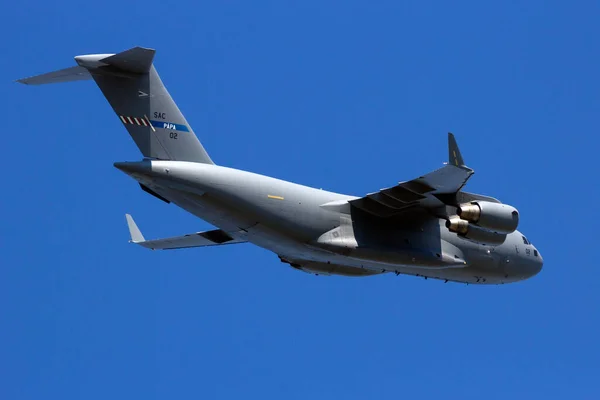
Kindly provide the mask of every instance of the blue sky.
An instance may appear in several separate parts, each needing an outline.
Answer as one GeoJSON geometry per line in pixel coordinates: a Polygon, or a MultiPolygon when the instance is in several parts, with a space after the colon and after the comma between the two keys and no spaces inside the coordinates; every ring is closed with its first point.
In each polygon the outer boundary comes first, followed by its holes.
{"type": "Polygon", "coordinates": [[[4,124],[0,264],[0,399],[228,398],[462,398],[597,398],[600,370],[598,264],[598,153],[600,3],[591,1],[465,2],[331,1],[107,2],[45,2],[26,0],[4,4],[0,93],[4,124]],[[139,152],[95,85],[89,81],[42,87],[21,87],[14,79],[73,65],[73,55],[117,52],[136,45],[157,48],[156,69],[216,163],[359,196],[438,168],[446,158],[446,131],[455,132],[466,162],[477,171],[466,188],[497,197],[521,212],[520,228],[544,254],[544,270],[531,280],[511,285],[480,287],[389,275],[360,279],[309,276],[281,264],[275,255],[251,245],[156,253],[130,245],[123,214],[132,212],[146,237],[160,237],[210,229],[209,225],[142,192],[135,182],[111,166],[114,161],[139,160],[139,152]]]}

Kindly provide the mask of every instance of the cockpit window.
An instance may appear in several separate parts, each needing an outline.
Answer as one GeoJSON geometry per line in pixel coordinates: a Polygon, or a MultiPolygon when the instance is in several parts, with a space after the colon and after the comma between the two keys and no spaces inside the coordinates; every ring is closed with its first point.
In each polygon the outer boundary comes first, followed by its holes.
{"type": "Polygon", "coordinates": [[[523,241],[525,245],[529,245],[531,244],[527,239],[525,236],[522,236],[523,241]]]}

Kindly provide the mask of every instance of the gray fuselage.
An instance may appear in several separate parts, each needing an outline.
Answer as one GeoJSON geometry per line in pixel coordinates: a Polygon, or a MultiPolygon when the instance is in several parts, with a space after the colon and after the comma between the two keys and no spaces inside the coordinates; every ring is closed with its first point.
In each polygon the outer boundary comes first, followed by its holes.
{"type": "Polygon", "coordinates": [[[400,219],[378,219],[357,210],[347,202],[357,197],[320,190],[249,172],[214,165],[179,161],[147,161],[116,163],[115,166],[168,200],[239,239],[243,239],[276,253],[282,261],[309,273],[360,276],[391,272],[467,283],[496,284],[514,282],[533,276],[541,270],[543,261],[541,255],[518,231],[508,234],[502,245],[490,246],[474,242],[449,231],[440,217],[420,213],[400,219]]]}

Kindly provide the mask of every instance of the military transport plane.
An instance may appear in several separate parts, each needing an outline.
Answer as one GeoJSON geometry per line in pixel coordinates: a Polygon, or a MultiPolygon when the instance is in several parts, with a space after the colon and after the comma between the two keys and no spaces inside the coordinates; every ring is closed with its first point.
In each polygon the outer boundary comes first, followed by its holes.
{"type": "Polygon", "coordinates": [[[98,54],[75,56],[77,66],[19,80],[23,84],[33,85],[91,79],[95,81],[144,156],[142,161],[114,163],[115,167],[137,180],[144,191],[167,203],[173,203],[219,228],[165,239],[146,240],[130,215],[126,215],[132,242],[150,249],[175,249],[236,244],[249,242],[274,252],[281,261],[299,270],[320,275],[366,276],[390,272],[464,283],[497,284],[519,281],[537,274],[542,268],[543,259],[539,251],[517,229],[519,214],[515,208],[490,197],[461,191],[474,171],[466,166],[453,135],[448,134],[449,160],[443,167],[420,177],[359,197],[330,192],[215,164],[202,145],[164,86],[153,64],[155,50],[136,47],[117,54],[98,54]]]}

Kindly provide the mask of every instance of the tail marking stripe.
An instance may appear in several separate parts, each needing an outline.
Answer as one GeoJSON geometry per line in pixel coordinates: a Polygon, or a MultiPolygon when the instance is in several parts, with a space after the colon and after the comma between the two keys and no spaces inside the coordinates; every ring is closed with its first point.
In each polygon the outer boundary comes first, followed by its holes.
{"type": "Polygon", "coordinates": [[[181,124],[177,124],[169,122],[162,121],[150,120],[151,125],[156,128],[165,129],[175,130],[185,132],[189,132],[189,128],[185,125],[181,124]]]}
{"type": "MultiPolygon", "coordinates": [[[[154,131],[154,127],[151,122],[147,117],[148,116],[140,117],[134,117],[119,115],[120,120],[125,124],[129,124],[141,126],[149,127],[154,131]]],[[[178,126],[180,125],[171,124],[167,124],[170,125],[168,128],[175,129],[174,126],[178,126]]],[[[187,132],[187,127],[183,126],[186,128],[185,130],[187,132]]],[[[162,124],[160,127],[163,128],[162,124]]],[[[180,129],[178,130],[182,130],[184,129],[180,129]]]]}
{"type": "Polygon", "coordinates": [[[146,116],[148,115],[144,115],[144,118],[154,133],[156,131],[154,127],[151,123],[148,117],[146,116]]]}

